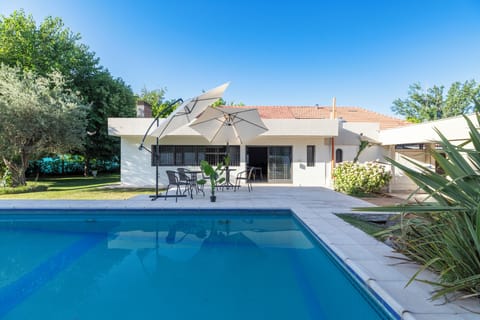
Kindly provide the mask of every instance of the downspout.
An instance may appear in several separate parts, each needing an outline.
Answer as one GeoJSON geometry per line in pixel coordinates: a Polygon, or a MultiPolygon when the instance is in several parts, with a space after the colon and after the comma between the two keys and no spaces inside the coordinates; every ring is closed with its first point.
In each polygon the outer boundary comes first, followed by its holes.
{"type": "MultiPolygon", "coordinates": [[[[333,180],[334,177],[333,174],[335,163],[335,140],[333,135],[331,138],[331,179],[333,180]]],[[[336,119],[336,99],[337,98],[333,97],[332,106],[331,119],[336,119]]]]}

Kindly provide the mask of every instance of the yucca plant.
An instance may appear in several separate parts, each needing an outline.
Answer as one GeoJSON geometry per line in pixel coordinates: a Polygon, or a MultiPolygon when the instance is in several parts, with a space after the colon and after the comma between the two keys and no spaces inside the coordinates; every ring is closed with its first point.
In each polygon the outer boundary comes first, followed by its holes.
{"type": "MultiPolygon", "coordinates": [[[[400,223],[388,231],[394,235],[393,240],[398,251],[424,265],[412,278],[407,285],[416,279],[437,286],[438,290],[433,293],[432,300],[445,295],[457,297],[480,296],[480,134],[477,128],[469,118],[465,117],[469,127],[470,140],[459,146],[454,145],[440,132],[436,130],[441,140],[442,151],[432,150],[432,155],[445,174],[439,174],[412,161],[413,169],[388,158],[393,165],[400,169],[417,184],[419,188],[428,194],[428,198],[419,203],[388,207],[368,208],[358,209],[368,211],[401,212],[400,223]],[[434,282],[420,279],[419,276],[424,269],[431,269],[439,275],[438,280],[434,282]]],[[[477,113],[477,123],[480,123],[480,117],[477,113]]]]}

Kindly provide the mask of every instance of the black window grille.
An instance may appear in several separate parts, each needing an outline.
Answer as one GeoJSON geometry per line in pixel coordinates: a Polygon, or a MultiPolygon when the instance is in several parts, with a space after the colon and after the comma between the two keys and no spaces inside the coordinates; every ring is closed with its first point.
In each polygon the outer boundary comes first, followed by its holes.
{"type": "Polygon", "coordinates": [[[313,145],[307,145],[307,167],[311,167],[315,166],[315,146],[313,145]]]}
{"type": "MultiPolygon", "coordinates": [[[[198,166],[202,160],[206,160],[212,165],[216,165],[225,159],[227,150],[226,146],[203,146],[181,145],[159,145],[157,151],[157,145],[152,145],[151,165],[155,167],[157,155],[158,153],[158,166],[198,166]]],[[[230,166],[240,166],[240,146],[229,146],[230,162],[230,166]]]]}

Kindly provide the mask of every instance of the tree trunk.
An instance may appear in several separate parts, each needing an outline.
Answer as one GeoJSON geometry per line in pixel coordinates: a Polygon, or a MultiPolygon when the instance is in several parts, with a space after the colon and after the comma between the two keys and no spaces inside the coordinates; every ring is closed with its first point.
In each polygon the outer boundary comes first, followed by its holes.
{"type": "Polygon", "coordinates": [[[12,187],[25,186],[26,184],[26,180],[25,173],[28,167],[28,159],[27,161],[27,165],[25,165],[23,159],[18,163],[13,162],[3,158],[3,160],[8,169],[11,173],[12,183],[12,187]]]}
{"type": "Polygon", "coordinates": [[[89,172],[90,166],[90,159],[87,157],[85,157],[84,164],[84,176],[87,177],[89,172]]]}

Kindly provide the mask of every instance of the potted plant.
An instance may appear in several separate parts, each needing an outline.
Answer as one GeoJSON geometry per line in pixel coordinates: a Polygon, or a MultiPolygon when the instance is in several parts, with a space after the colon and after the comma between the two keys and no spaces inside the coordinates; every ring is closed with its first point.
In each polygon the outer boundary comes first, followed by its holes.
{"type": "MultiPolygon", "coordinates": [[[[225,166],[228,166],[230,160],[228,156],[215,167],[211,166],[207,161],[203,160],[201,161],[200,166],[205,176],[209,178],[210,182],[211,194],[210,198],[211,202],[216,202],[215,190],[217,186],[225,181],[225,177],[220,177],[225,170],[225,166]]],[[[196,183],[203,185],[206,183],[206,179],[201,179],[196,183]]]]}

